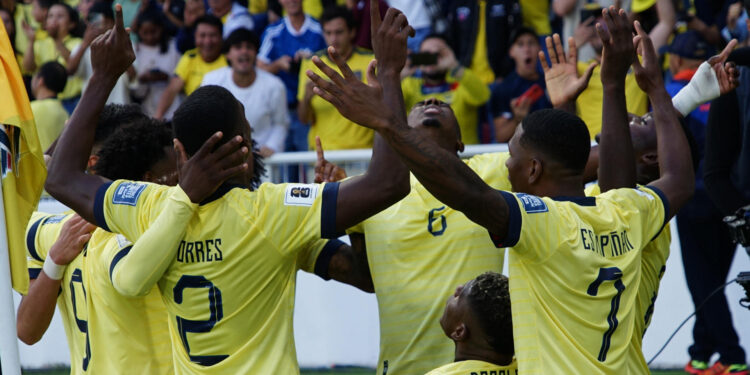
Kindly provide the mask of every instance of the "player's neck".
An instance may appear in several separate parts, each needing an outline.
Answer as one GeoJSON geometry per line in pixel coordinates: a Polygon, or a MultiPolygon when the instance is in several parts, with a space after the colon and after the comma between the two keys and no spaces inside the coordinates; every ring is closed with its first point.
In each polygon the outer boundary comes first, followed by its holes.
{"type": "Polygon", "coordinates": [[[556,197],[580,197],[585,196],[582,176],[566,176],[564,177],[557,177],[553,179],[547,179],[538,185],[534,190],[533,194],[538,196],[555,198],[556,197]]]}
{"type": "Polygon", "coordinates": [[[498,353],[493,349],[489,347],[481,345],[472,345],[472,343],[456,343],[455,357],[454,361],[456,362],[470,360],[477,360],[492,363],[500,366],[509,365],[512,361],[512,355],[506,355],[498,353]]]}

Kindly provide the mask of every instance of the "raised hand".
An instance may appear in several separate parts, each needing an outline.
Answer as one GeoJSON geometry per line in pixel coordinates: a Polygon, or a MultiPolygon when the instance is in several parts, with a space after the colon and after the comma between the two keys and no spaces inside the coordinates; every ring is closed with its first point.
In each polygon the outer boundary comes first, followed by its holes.
{"type": "Polygon", "coordinates": [[[314,171],[315,171],[315,183],[332,182],[336,182],[345,179],[347,176],[343,168],[341,168],[325,159],[320,139],[317,135],[316,138],[316,150],[317,158],[314,171]]]}
{"type": "Polygon", "coordinates": [[[91,237],[91,232],[97,228],[75,213],[63,226],[59,237],[50,249],[49,255],[56,265],[67,265],[76,258],[91,237]]]}
{"type": "Polygon", "coordinates": [[[135,59],[135,55],[133,49],[128,33],[124,26],[121,4],[115,5],[115,23],[113,28],[98,36],[91,45],[91,61],[94,74],[99,78],[108,79],[115,81],[130,67],[135,59]]]}
{"type": "Polygon", "coordinates": [[[341,75],[327,65],[316,56],[312,58],[313,63],[328,77],[330,81],[324,79],[310,70],[305,72],[315,85],[313,92],[333,105],[346,118],[360,125],[377,130],[389,126],[388,122],[395,116],[392,109],[385,105],[383,98],[382,89],[375,72],[376,60],[371,61],[367,70],[367,84],[360,81],[353,73],[343,57],[332,46],[327,49],[331,61],[335,62],[342,73],[341,75]]]}
{"type": "Polygon", "coordinates": [[[732,52],[738,43],[736,39],[732,39],[727,45],[721,53],[710,58],[707,62],[715,73],[719,84],[721,96],[735,89],[739,86],[739,71],[733,62],[726,63],[730,53],[732,52]]]}
{"type": "Polygon", "coordinates": [[[394,8],[389,8],[383,20],[381,21],[378,1],[371,1],[370,6],[371,28],[373,51],[378,62],[378,72],[385,73],[385,72],[399,74],[402,70],[406,62],[408,52],[406,43],[409,36],[414,36],[416,31],[409,25],[405,15],[400,11],[394,8]]]}
{"type": "Polygon", "coordinates": [[[552,104],[557,108],[567,103],[574,102],[579,95],[585,90],[588,85],[594,69],[597,63],[593,62],[589,65],[583,75],[579,76],[577,70],[577,47],[574,38],[569,38],[569,52],[566,58],[560,36],[554,33],[553,37],[545,37],[550,63],[549,66],[543,50],[539,52],[539,57],[544,73],[547,91],[552,104]]]}
{"type": "Polygon", "coordinates": [[[596,28],[598,34],[603,43],[601,77],[603,84],[612,83],[624,83],[628,71],[636,56],[634,46],[632,42],[632,30],[626,13],[623,9],[616,10],[615,7],[602,9],[603,17],[606,25],[606,29],[602,24],[597,23],[596,28]]]}
{"type": "Polygon", "coordinates": [[[188,196],[193,203],[199,203],[209,196],[223,183],[228,179],[246,172],[248,170],[247,157],[249,150],[241,136],[236,136],[216,149],[216,145],[223,136],[222,132],[217,132],[208,139],[192,157],[188,158],[183,146],[179,140],[174,139],[174,147],[177,154],[177,167],[179,174],[179,185],[188,196]]]}
{"type": "Polygon", "coordinates": [[[636,59],[632,62],[636,80],[640,88],[645,92],[650,95],[657,91],[665,90],[661,68],[652,42],[647,32],[642,27],[640,23],[636,20],[634,24],[637,34],[633,39],[633,46],[637,47],[642,57],[642,61],[636,59]]]}

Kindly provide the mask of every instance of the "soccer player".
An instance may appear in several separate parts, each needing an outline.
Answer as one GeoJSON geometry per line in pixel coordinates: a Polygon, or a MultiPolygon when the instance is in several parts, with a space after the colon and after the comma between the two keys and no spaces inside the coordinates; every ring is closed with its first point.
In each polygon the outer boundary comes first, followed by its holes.
{"type": "Polygon", "coordinates": [[[445,333],[455,344],[455,361],[431,371],[426,375],[450,375],[481,374],[516,375],[518,371],[514,355],[513,328],[511,314],[511,304],[508,287],[508,277],[494,272],[486,272],[458,287],[446,303],[444,312],[440,320],[440,325],[445,333]]]}
{"type": "MultiPolygon", "coordinates": [[[[510,273],[516,354],[521,373],[620,373],[627,364],[627,350],[633,334],[633,305],[640,276],[640,251],[691,196],[693,177],[686,141],[676,117],[669,116],[657,124],[660,178],[647,187],[615,189],[595,198],[583,196],[583,171],[590,148],[588,130],[579,118],[559,110],[544,110],[533,113],[519,126],[509,145],[511,155],[506,164],[515,194],[491,189],[464,164],[404,122],[382,120],[382,115],[390,110],[381,100],[365,102],[356,97],[361,87],[355,82],[346,82],[350,87],[343,89],[337,73],[316,61],[321,70],[334,80],[329,82],[311,73],[317,91],[351,120],[374,129],[386,138],[414,174],[432,194],[448,205],[465,213],[468,218],[488,229],[497,246],[510,246],[510,273]]],[[[618,81],[628,70],[634,51],[626,15],[610,10],[604,13],[608,31],[600,30],[605,43],[606,73],[618,81]]],[[[668,95],[653,86],[654,107],[669,105],[662,113],[674,115],[668,95]]],[[[643,62],[652,70],[654,61],[643,62]]]]}
{"type": "MultiPolygon", "coordinates": [[[[292,333],[292,319],[296,257],[301,250],[322,237],[332,237],[402,198],[408,191],[408,173],[383,140],[376,139],[373,159],[367,174],[338,184],[312,185],[281,185],[265,184],[256,190],[251,190],[253,155],[248,153],[251,140],[241,104],[226,90],[216,86],[199,87],[177,110],[173,119],[174,133],[192,160],[207,139],[221,139],[220,146],[247,153],[240,167],[204,164],[205,168],[217,168],[228,180],[206,199],[196,192],[206,185],[201,179],[188,184],[181,174],[179,186],[172,188],[123,180],[113,182],[84,173],[82,165],[91,142],[92,121],[98,114],[115,80],[133,61],[132,46],[122,23],[121,9],[116,5],[116,26],[93,44],[92,57],[95,77],[61,138],[51,165],[46,187],[52,195],[102,227],[137,241],[158,217],[161,210],[169,200],[178,200],[183,209],[195,210],[179,246],[152,253],[154,261],[127,271],[149,277],[152,266],[168,266],[157,282],[167,304],[176,373],[298,373],[292,333]]],[[[383,26],[395,34],[380,49],[378,74],[397,78],[403,64],[399,56],[406,51],[406,39],[412,31],[401,12],[394,10],[383,26]]],[[[381,86],[375,83],[374,62],[368,71],[373,83],[362,93],[372,96],[384,91],[397,91],[390,80],[381,86]]],[[[394,116],[405,117],[402,103],[395,108],[394,116]]],[[[109,267],[118,266],[115,258],[109,267]]]]}

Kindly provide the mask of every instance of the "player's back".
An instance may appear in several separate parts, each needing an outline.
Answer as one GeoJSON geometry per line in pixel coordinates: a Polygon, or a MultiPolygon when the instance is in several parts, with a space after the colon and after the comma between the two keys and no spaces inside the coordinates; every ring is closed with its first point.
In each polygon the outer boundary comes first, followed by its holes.
{"type": "Polygon", "coordinates": [[[128,252],[132,245],[126,238],[97,228],[89,242],[84,258],[84,280],[87,292],[88,322],[88,338],[90,349],[90,362],[88,372],[94,374],[174,374],[167,313],[161,294],[155,286],[147,295],[140,297],[127,297],[120,294],[114,289],[110,277],[110,267],[112,260],[128,252]]]}
{"type": "MultiPolygon", "coordinates": [[[[351,229],[365,234],[368,261],[378,302],[380,325],[380,353],[377,373],[382,373],[387,360],[387,373],[395,375],[423,374],[454,359],[454,343],[445,336],[438,322],[445,307],[445,301],[458,286],[488,270],[501,272],[505,250],[495,248],[485,229],[472,222],[461,212],[454,210],[437,200],[412,175],[410,193],[404,199],[351,229]]],[[[485,154],[473,158],[466,162],[489,183],[498,188],[510,188],[504,164],[507,154],[485,154]]]]}
{"type": "MultiPolygon", "coordinates": [[[[84,374],[88,367],[90,357],[87,352],[87,323],[86,292],[83,275],[83,255],[79,254],[75,259],[68,264],[64,272],[56,304],[61,316],[67,340],[71,363],[71,375],[84,374]]],[[[61,214],[57,215],[35,212],[27,227],[26,235],[29,275],[31,279],[36,279],[41,271],[45,260],[52,246],[60,235],[64,223],[74,216],[71,214],[61,214]]]]}
{"type": "Polygon", "coordinates": [[[503,193],[510,207],[511,220],[505,245],[513,247],[509,255],[509,273],[516,355],[519,361],[519,372],[526,374],[567,373],[593,373],[620,374],[629,372],[627,355],[634,331],[635,303],[641,275],[641,251],[664,225],[665,208],[660,194],[648,188],[612,190],[597,197],[585,197],[555,200],[528,195],[503,193]]]}
{"type": "MultiPolygon", "coordinates": [[[[321,223],[321,212],[330,212],[331,206],[323,203],[332,201],[334,216],[336,197],[334,184],[320,185],[282,185],[264,184],[256,191],[225,185],[197,208],[177,249],[175,258],[158,283],[168,310],[176,373],[224,373],[291,374],[298,373],[292,330],[297,252],[319,238],[331,224],[329,220],[321,223]]],[[[114,231],[136,240],[156,218],[167,199],[180,189],[116,180],[99,199],[103,208],[98,215],[114,231]]]]}

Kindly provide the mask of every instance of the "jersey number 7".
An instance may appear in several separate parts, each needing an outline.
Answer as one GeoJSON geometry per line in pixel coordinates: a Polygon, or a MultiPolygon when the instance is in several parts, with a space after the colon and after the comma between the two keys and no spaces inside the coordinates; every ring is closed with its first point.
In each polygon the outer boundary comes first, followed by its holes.
{"type": "Polygon", "coordinates": [[[607,354],[610,347],[611,338],[618,326],[617,313],[619,309],[621,295],[625,289],[625,285],[622,281],[622,271],[616,267],[609,268],[600,268],[598,276],[589,286],[587,292],[591,296],[596,296],[601,284],[606,281],[613,281],[617,292],[613,297],[611,301],[611,308],[607,320],[609,327],[603,336],[598,358],[599,362],[605,362],[607,354]]]}

